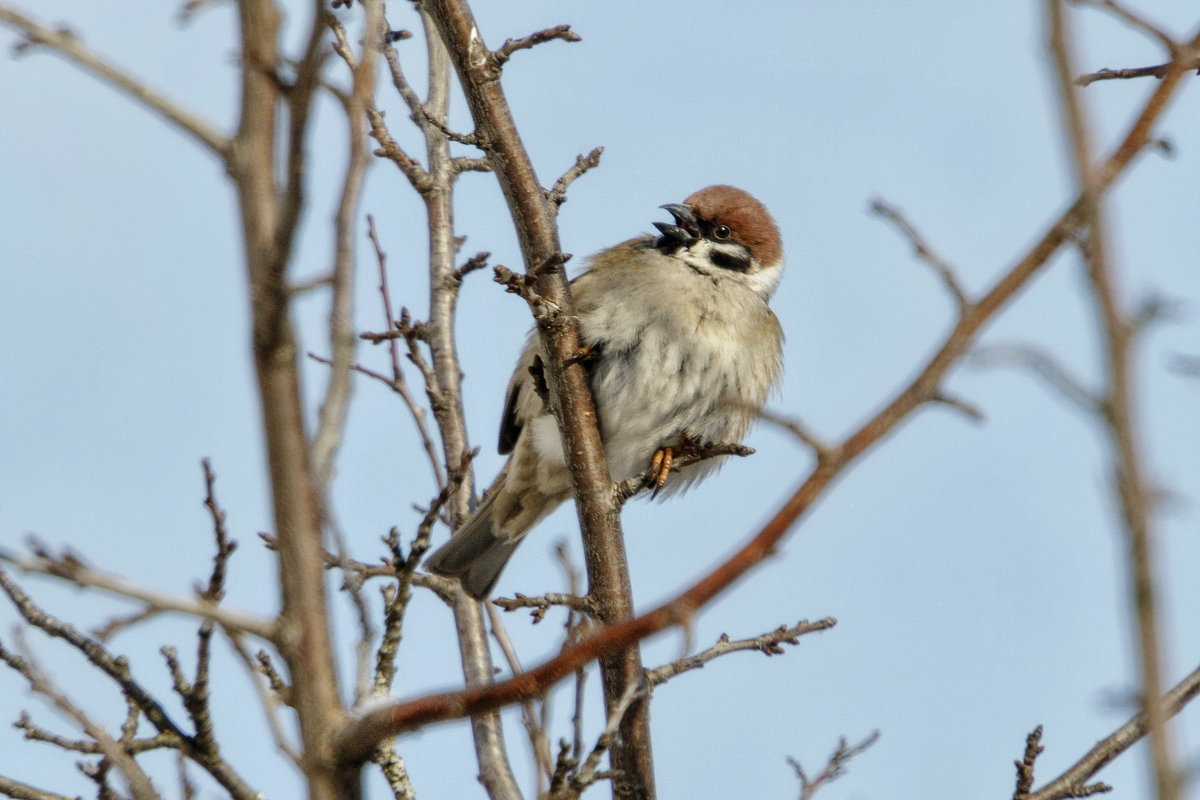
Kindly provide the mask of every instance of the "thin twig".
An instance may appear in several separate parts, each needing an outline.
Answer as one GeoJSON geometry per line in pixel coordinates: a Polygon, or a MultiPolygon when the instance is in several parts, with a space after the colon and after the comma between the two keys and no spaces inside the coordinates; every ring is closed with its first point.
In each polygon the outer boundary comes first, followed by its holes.
{"type": "Polygon", "coordinates": [[[161,612],[176,612],[212,621],[227,629],[252,635],[270,642],[275,635],[275,621],[245,612],[231,610],[203,597],[191,598],[153,590],[118,577],[98,572],[87,566],[71,553],[54,556],[39,546],[35,556],[23,558],[0,552],[0,559],[27,573],[53,576],[81,586],[92,588],[145,603],[161,612]]]}
{"type": "MultiPolygon", "coordinates": [[[[53,685],[46,673],[34,660],[27,647],[21,646],[25,652],[21,655],[10,652],[0,644],[0,659],[26,679],[32,692],[43,697],[56,708],[76,723],[82,731],[93,740],[104,757],[118,768],[126,780],[134,800],[159,800],[159,795],[148,776],[137,763],[130,753],[108,734],[103,726],[97,723],[53,685]]],[[[24,643],[18,638],[19,646],[24,643]]]]}
{"type": "Polygon", "coordinates": [[[1028,371],[1040,379],[1057,394],[1078,409],[1093,414],[1102,414],[1103,400],[1087,387],[1064,366],[1048,353],[1031,345],[1018,344],[991,345],[975,349],[969,356],[969,363],[983,367],[998,366],[1014,366],[1028,371]]]}
{"type": "Polygon", "coordinates": [[[970,302],[967,294],[957,277],[953,268],[938,256],[924,238],[908,220],[899,209],[889,204],[881,198],[876,198],[870,202],[870,210],[890,223],[909,241],[916,255],[932,269],[955,300],[961,316],[969,307],[970,302]]]}
{"type": "Polygon", "coordinates": [[[714,659],[733,652],[756,651],[770,656],[785,654],[782,644],[799,645],[799,636],[830,629],[838,623],[834,618],[826,618],[813,622],[803,620],[794,626],[782,625],[777,629],[752,638],[740,640],[730,640],[727,634],[723,634],[714,645],[701,652],[647,671],[646,676],[648,682],[653,686],[659,685],[682,673],[703,667],[714,659]]]}
{"type": "MultiPolygon", "coordinates": [[[[550,750],[550,743],[545,727],[541,724],[534,698],[529,698],[522,702],[522,721],[534,755],[534,760],[538,768],[539,784],[539,794],[541,793],[542,779],[549,779],[554,773],[554,765],[550,750]]],[[[500,647],[511,673],[515,675],[523,671],[519,658],[503,624],[499,612],[491,604],[484,604],[489,618],[491,634],[500,647]]]]}
{"type": "MultiPolygon", "coordinates": [[[[688,442],[673,457],[671,471],[676,472],[685,467],[709,459],[730,456],[747,457],[755,453],[755,449],[738,443],[712,443],[688,442]]],[[[614,494],[619,504],[624,502],[654,485],[654,479],[657,474],[657,469],[649,468],[640,475],[636,475],[614,486],[614,494]]]]}
{"type": "Polygon", "coordinates": [[[82,800],[78,795],[72,798],[47,791],[8,777],[0,776],[0,794],[18,800],[82,800]]]}
{"type": "Polygon", "coordinates": [[[1113,0],[1069,0],[1074,5],[1093,7],[1109,13],[1142,33],[1158,42],[1163,48],[1168,56],[1173,58],[1178,54],[1179,44],[1160,26],[1124,5],[1113,0]]]}
{"type": "Polygon", "coordinates": [[[272,666],[267,673],[264,668],[271,666],[268,658],[253,659],[241,638],[227,632],[227,637],[236,654],[246,668],[259,699],[273,739],[278,750],[293,763],[298,765],[302,763],[299,750],[290,743],[278,711],[278,706],[286,696],[290,705],[292,693],[290,687],[284,686],[282,680],[272,666]],[[264,676],[268,682],[265,686],[259,675],[264,676]]]}
{"type": "MultiPolygon", "coordinates": [[[[334,459],[342,441],[352,385],[350,380],[356,342],[353,329],[355,245],[354,229],[365,175],[369,160],[366,150],[366,109],[374,94],[377,47],[366,44],[357,59],[347,44],[343,27],[334,15],[328,15],[328,23],[335,33],[337,44],[334,49],[350,69],[352,89],[343,103],[347,126],[346,134],[349,152],[334,220],[334,249],[331,276],[332,293],[328,321],[328,334],[332,364],[312,446],[314,466],[324,494],[328,497],[334,459]]],[[[369,43],[383,24],[381,0],[367,0],[364,4],[364,37],[369,43]]]]}
{"type": "Polygon", "coordinates": [[[69,60],[84,70],[103,80],[142,104],[193,138],[224,161],[231,157],[231,141],[207,123],[114,65],[107,57],[98,55],[87,49],[73,33],[65,29],[54,30],[44,27],[13,9],[0,5],[0,21],[22,32],[29,38],[17,47],[19,53],[38,46],[46,46],[69,60]]]}
{"type": "Polygon", "coordinates": [[[550,794],[548,800],[575,800],[589,787],[604,777],[612,777],[611,774],[602,773],[597,769],[605,753],[609,751],[618,735],[622,720],[638,697],[648,693],[648,685],[634,685],[629,686],[609,711],[605,728],[582,764],[571,774],[567,775],[563,786],[550,794]]]}
{"type": "Polygon", "coordinates": [[[547,193],[547,199],[557,208],[567,201],[567,190],[572,183],[588,171],[598,166],[604,150],[604,147],[596,147],[587,156],[581,155],[577,156],[575,164],[562,175],[547,193]]]}
{"type": "MultiPolygon", "coordinates": [[[[1092,777],[1121,754],[1146,735],[1148,728],[1145,712],[1140,712],[1111,734],[1100,741],[1082,757],[1058,776],[1036,791],[1020,798],[1020,800],[1063,800],[1086,788],[1092,777]]],[[[1174,716],[1200,694],[1200,668],[1197,668],[1167,692],[1157,704],[1165,718],[1174,716]]]]}
{"type": "MultiPolygon", "coordinates": [[[[1107,80],[1128,79],[1133,79],[1145,77],[1154,77],[1160,79],[1165,76],[1171,66],[1170,62],[1162,64],[1138,68],[1104,69],[1078,76],[1073,83],[1079,86],[1087,86],[1094,82],[1107,80]]],[[[1197,59],[1189,69],[1195,69],[1200,74],[1200,59],[1197,59]]]]}
{"type": "Polygon", "coordinates": [[[567,42],[579,42],[583,38],[570,29],[570,25],[563,24],[542,30],[518,39],[507,39],[492,55],[494,66],[499,67],[509,60],[513,53],[525,49],[529,49],[537,45],[558,39],[567,42]]]}
{"type": "Polygon", "coordinates": [[[880,731],[875,731],[863,740],[853,745],[849,745],[844,737],[840,739],[837,747],[820,773],[813,777],[809,776],[798,761],[789,757],[788,762],[793,768],[801,784],[800,800],[810,800],[819,789],[846,773],[846,766],[849,761],[871,747],[879,739],[880,731]]]}
{"type": "Polygon", "coordinates": [[[542,595],[530,597],[516,592],[513,598],[494,598],[491,603],[507,612],[525,608],[532,609],[531,616],[535,624],[541,622],[547,610],[552,607],[560,606],[591,617],[595,617],[595,605],[589,597],[560,593],[547,593],[542,595]]]}

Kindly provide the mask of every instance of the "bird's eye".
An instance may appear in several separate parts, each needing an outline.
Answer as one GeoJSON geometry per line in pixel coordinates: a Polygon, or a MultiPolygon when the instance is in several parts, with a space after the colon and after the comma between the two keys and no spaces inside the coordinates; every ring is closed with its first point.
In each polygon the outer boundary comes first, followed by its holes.
{"type": "Polygon", "coordinates": [[[730,239],[731,235],[731,231],[729,227],[724,225],[716,225],[711,232],[714,239],[722,241],[730,239]]]}

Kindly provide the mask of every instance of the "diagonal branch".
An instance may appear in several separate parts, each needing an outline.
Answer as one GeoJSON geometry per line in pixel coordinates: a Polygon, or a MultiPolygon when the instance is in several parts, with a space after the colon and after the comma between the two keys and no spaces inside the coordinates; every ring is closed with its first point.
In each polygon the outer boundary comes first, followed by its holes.
{"type": "MultiPolygon", "coordinates": [[[[1076,796],[1100,770],[1146,735],[1149,726],[1146,711],[1137,714],[1111,734],[1100,741],[1080,759],[1037,791],[1027,792],[1033,782],[1032,769],[1039,749],[1037,741],[1032,742],[1036,752],[1031,753],[1028,743],[1025,759],[1022,764],[1016,800],[1059,800],[1076,796]],[[1021,792],[1022,787],[1026,787],[1026,793],[1021,792]]],[[[1166,693],[1157,705],[1164,717],[1174,716],[1200,694],[1200,668],[1197,668],[1166,693]]]]}
{"type": "Polygon", "coordinates": [[[275,622],[271,619],[220,606],[211,598],[191,598],[154,590],[113,575],[109,575],[92,569],[70,553],[56,558],[42,549],[34,556],[26,558],[4,555],[0,559],[27,573],[53,576],[81,586],[93,588],[115,595],[143,602],[152,609],[186,614],[214,622],[231,631],[246,633],[271,642],[275,636],[275,622]]]}
{"type": "Polygon", "coordinates": [[[814,622],[803,620],[793,626],[782,625],[778,628],[756,637],[740,640],[730,640],[727,634],[723,634],[714,645],[698,653],[647,671],[646,677],[651,686],[657,686],[684,672],[701,668],[717,658],[734,652],[755,651],[770,655],[784,654],[783,644],[798,645],[800,636],[833,628],[837,624],[834,618],[825,618],[814,622]]]}
{"type": "Polygon", "coordinates": [[[906,218],[899,209],[887,203],[881,198],[876,198],[870,202],[870,211],[891,223],[912,245],[915,255],[924,261],[936,274],[956,301],[960,313],[966,310],[969,303],[967,294],[961,285],[952,267],[938,256],[924,238],[906,218]]]}
{"type": "Polygon", "coordinates": [[[0,6],[0,20],[25,34],[28,39],[17,47],[20,52],[36,46],[45,46],[136,100],[193,138],[223,161],[227,161],[231,153],[231,141],[206,122],[112,64],[108,59],[92,52],[70,31],[62,28],[54,30],[45,27],[15,10],[5,6],[0,6]]]}
{"type": "MultiPolygon", "coordinates": [[[[633,616],[632,592],[617,503],[614,495],[585,366],[575,356],[582,350],[575,313],[563,267],[565,263],[552,208],[523,144],[500,83],[499,54],[487,50],[466,0],[429,0],[423,4],[438,28],[457,72],[478,133],[488,143],[486,151],[507,202],[522,251],[527,277],[538,300],[557,313],[536,314],[538,331],[546,358],[545,373],[571,477],[583,539],[590,588],[601,621],[612,625],[633,616]]],[[[620,739],[611,752],[617,795],[635,798],[653,798],[654,788],[647,698],[639,696],[621,720],[620,739]]],[[[610,713],[631,686],[641,682],[643,669],[636,639],[627,639],[624,646],[603,651],[601,672],[606,708],[610,713]]],[[[549,38],[566,36],[566,28],[549,38]]]]}
{"type": "MultiPolygon", "coordinates": [[[[489,686],[427,696],[372,709],[344,729],[334,745],[339,759],[355,764],[368,756],[377,741],[438,721],[459,718],[486,708],[497,708],[543,692],[593,659],[622,649],[634,642],[682,622],[774,552],[785,534],[856,460],[909,417],[919,406],[933,398],[947,371],[963,356],[985,323],[992,319],[1046,264],[1049,258],[1067,241],[1081,220],[1081,201],[1077,201],[1051,224],[1030,250],[1007,271],[956,324],[937,351],[907,386],[822,461],[756,535],[727,561],[673,599],[637,617],[611,625],[569,647],[549,661],[507,681],[489,686]]],[[[1175,62],[1116,149],[1098,172],[1096,191],[1104,191],[1148,143],[1152,129],[1175,92],[1189,62],[1185,58],[1175,62]]],[[[1187,45],[1190,50],[1200,47],[1200,34],[1187,45]]]]}

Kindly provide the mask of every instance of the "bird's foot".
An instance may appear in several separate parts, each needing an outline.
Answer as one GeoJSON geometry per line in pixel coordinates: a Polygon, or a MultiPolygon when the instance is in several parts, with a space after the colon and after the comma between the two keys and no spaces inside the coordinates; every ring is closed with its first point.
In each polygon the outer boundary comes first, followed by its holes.
{"type": "Polygon", "coordinates": [[[656,450],[651,459],[649,470],[649,484],[654,487],[652,498],[656,496],[665,484],[672,469],[675,457],[695,445],[686,434],[681,434],[678,444],[663,446],[656,450]]]}

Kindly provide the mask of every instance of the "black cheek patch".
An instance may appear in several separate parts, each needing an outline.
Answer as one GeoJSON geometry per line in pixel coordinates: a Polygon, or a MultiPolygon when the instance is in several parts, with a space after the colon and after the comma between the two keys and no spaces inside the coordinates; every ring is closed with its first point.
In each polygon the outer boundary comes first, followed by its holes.
{"type": "Polygon", "coordinates": [[[744,272],[748,270],[750,266],[750,258],[748,254],[733,254],[720,250],[712,250],[710,253],[710,259],[713,264],[720,268],[733,271],[744,272]]]}

